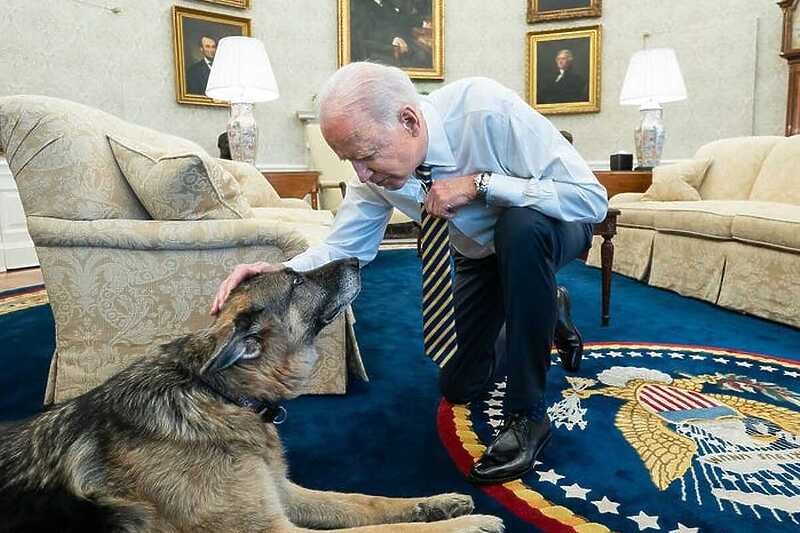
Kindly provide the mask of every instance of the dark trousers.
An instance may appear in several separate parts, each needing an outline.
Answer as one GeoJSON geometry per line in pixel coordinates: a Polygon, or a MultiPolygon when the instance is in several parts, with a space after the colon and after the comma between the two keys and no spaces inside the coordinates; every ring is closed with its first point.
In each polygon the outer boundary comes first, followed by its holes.
{"type": "Polygon", "coordinates": [[[528,208],[509,208],[501,216],[496,224],[494,237],[495,255],[475,260],[455,253],[455,271],[454,294],[458,351],[440,372],[440,386],[444,397],[453,403],[466,403],[484,393],[492,384],[498,361],[495,351],[495,342],[504,323],[506,327],[505,344],[507,383],[504,405],[506,413],[533,409],[544,397],[546,373],[550,363],[550,352],[557,318],[555,273],[565,264],[581,256],[591,245],[592,225],[588,223],[563,222],[528,208]]]}

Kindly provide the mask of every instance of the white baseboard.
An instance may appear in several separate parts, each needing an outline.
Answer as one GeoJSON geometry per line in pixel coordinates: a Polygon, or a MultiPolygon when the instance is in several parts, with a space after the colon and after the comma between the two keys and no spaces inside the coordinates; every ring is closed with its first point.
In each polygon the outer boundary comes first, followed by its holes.
{"type": "Polygon", "coordinates": [[[273,171],[298,171],[309,170],[309,167],[307,165],[297,164],[278,164],[256,163],[256,167],[260,171],[264,172],[273,171]]]}

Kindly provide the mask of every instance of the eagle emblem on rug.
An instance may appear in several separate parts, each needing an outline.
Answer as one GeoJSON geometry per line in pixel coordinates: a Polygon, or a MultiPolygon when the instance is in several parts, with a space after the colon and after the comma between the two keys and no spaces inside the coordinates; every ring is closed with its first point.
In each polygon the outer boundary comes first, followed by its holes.
{"type": "MultiPolygon", "coordinates": [[[[557,437],[541,455],[533,473],[503,488],[528,501],[536,501],[544,515],[557,513],[562,526],[571,526],[576,531],[668,531],[676,533],[745,530],[762,526],[771,531],[797,531],[800,526],[800,363],[708,347],[616,344],[590,346],[579,376],[566,374],[554,364],[549,376],[548,411],[557,437]],[[577,450],[569,454],[553,446],[577,450]],[[531,498],[535,492],[542,501],[531,498]]],[[[465,419],[455,425],[463,437],[471,431],[478,438],[464,448],[476,455],[500,424],[505,382],[499,381],[480,406],[476,401],[465,409],[465,419]]],[[[532,521],[546,532],[559,529],[532,521]]]]}

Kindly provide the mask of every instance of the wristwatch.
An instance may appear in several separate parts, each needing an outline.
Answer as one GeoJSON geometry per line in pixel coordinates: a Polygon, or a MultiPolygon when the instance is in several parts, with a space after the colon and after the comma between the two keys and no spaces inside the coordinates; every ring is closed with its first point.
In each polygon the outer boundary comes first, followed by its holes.
{"type": "Polygon", "coordinates": [[[490,172],[482,172],[474,176],[474,183],[475,185],[477,198],[481,199],[485,199],[488,189],[489,183],[492,173],[490,172]]]}

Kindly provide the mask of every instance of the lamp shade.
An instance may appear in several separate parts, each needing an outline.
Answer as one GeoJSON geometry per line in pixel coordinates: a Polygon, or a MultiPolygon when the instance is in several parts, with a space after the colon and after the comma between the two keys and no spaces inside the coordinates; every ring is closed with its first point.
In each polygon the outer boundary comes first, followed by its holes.
{"type": "Polygon", "coordinates": [[[631,57],[624,81],[620,97],[620,105],[642,105],[655,102],[664,103],[687,99],[687,91],[674,49],[669,48],[641,49],[631,57]]]}
{"type": "Polygon", "coordinates": [[[278,87],[264,45],[260,40],[248,37],[233,36],[223,38],[219,41],[206,88],[206,95],[211,98],[234,103],[252,103],[273,100],[279,97],[278,87]]]}

